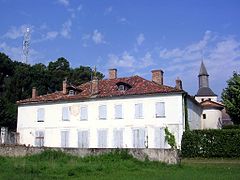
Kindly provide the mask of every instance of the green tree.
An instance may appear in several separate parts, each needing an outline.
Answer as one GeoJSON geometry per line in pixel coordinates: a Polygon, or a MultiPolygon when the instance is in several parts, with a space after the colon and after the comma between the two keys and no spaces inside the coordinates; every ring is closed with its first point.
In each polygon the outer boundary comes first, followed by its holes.
{"type": "Polygon", "coordinates": [[[228,80],[227,83],[228,84],[227,88],[224,89],[222,93],[222,99],[224,104],[226,108],[227,113],[229,114],[234,124],[240,124],[240,74],[237,73],[237,72],[233,72],[233,77],[228,80]]]}

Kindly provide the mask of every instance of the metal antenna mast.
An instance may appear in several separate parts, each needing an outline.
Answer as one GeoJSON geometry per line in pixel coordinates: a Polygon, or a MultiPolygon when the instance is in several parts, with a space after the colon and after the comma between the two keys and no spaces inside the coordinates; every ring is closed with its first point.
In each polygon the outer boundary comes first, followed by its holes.
{"type": "Polygon", "coordinates": [[[25,34],[24,33],[23,46],[23,54],[24,56],[23,63],[26,63],[27,65],[28,61],[29,50],[30,42],[30,28],[27,28],[25,34]]]}

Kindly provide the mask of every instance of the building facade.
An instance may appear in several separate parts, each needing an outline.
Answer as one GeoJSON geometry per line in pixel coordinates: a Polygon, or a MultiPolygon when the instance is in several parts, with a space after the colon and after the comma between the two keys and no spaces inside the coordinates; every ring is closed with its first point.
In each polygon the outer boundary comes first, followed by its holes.
{"type": "Polygon", "coordinates": [[[17,131],[20,135],[20,143],[35,146],[62,147],[97,148],[170,148],[165,138],[165,128],[167,127],[175,137],[177,147],[180,148],[182,135],[185,130],[186,114],[187,112],[190,128],[198,130],[201,126],[201,107],[197,101],[182,90],[182,85],[180,79],[176,80],[176,87],[170,87],[163,84],[163,71],[159,70],[152,71],[152,81],[136,76],[121,78],[117,78],[117,69],[109,69],[109,78],[104,80],[98,80],[95,76],[92,81],[76,87],[68,85],[66,81],[63,81],[63,91],[41,96],[36,96],[36,89],[33,89],[32,98],[22,100],[18,102],[18,118],[17,131]]]}

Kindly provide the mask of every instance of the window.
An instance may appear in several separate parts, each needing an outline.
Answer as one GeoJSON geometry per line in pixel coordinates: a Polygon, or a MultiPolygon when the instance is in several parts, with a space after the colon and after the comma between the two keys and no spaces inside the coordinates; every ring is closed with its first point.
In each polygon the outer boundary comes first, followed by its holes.
{"type": "Polygon", "coordinates": [[[165,148],[165,132],[164,128],[162,128],[158,127],[160,128],[155,128],[154,134],[155,136],[154,140],[155,144],[155,147],[158,148],[165,148]]]}
{"type": "Polygon", "coordinates": [[[113,132],[113,146],[116,148],[122,148],[123,146],[123,129],[114,129],[113,132]]]}
{"type": "Polygon", "coordinates": [[[37,111],[37,121],[40,122],[44,122],[45,112],[44,108],[39,108],[37,111]]]}
{"type": "Polygon", "coordinates": [[[43,147],[44,145],[44,131],[36,131],[35,134],[35,146],[39,147],[43,147]]]}
{"type": "Polygon", "coordinates": [[[133,129],[133,147],[136,148],[145,148],[145,130],[144,128],[140,128],[138,129],[133,129]]]}
{"type": "Polygon", "coordinates": [[[163,102],[158,102],[155,104],[156,114],[156,118],[165,117],[165,103],[163,102]]]}
{"type": "Polygon", "coordinates": [[[61,131],[61,147],[69,147],[69,131],[61,131]]]}
{"type": "Polygon", "coordinates": [[[201,98],[202,103],[204,100],[204,98],[201,98]]]}
{"type": "Polygon", "coordinates": [[[115,105],[115,119],[122,119],[123,117],[122,109],[122,105],[115,105]]]}
{"type": "Polygon", "coordinates": [[[69,90],[69,96],[71,96],[75,95],[75,94],[74,90],[69,90]]]}
{"type": "Polygon", "coordinates": [[[99,119],[106,119],[107,117],[107,109],[106,105],[102,105],[100,106],[99,107],[99,119]]]}
{"type": "Polygon", "coordinates": [[[69,108],[67,107],[63,107],[62,110],[62,120],[65,121],[69,121],[69,108]]]}
{"type": "Polygon", "coordinates": [[[98,148],[106,148],[107,146],[107,130],[103,129],[102,130],[98,130],[98,148]]]}
{"type": "Polygon", "coordinates": [[[206,119],[206,114],[203,114],[203,119],[206,119]]]}
{"type": "Polygon", "coordinates": [[[125,89],[124,85],[122,84],[118,86],[118,90],[120,91],[124,91],[125,89]]]}
{"type": "Polygon", "coordinates": [[[141,104],[135,104],[135,118],[137,118],[138,119],[143,117],[143,105],[141,104]]]}
{"type": "Polygon", "coordinates": [[[209,101],[211,101],[211,98],[208,98],[209,101]]]}
{"type": "Polygon", "coordinates": [[[88,148],[89,146],[89,131],[87,130],[81,130],[83,131],[78,131],[78,147],[81,148],[88,148]]]}
{"type": "Polygon", "coordinates": [[[88,111],[87,106],[83,106],[85,107],[81,107],[80,110],[80,120],[87,120],[88,118],[88,111]]]}

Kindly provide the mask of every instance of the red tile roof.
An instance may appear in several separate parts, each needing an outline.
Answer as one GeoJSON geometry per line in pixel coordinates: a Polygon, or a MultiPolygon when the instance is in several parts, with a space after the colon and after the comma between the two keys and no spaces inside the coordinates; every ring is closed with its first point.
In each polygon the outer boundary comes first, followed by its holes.
{"type": "Polygon", "coordinates": [[[77,87],[78,91],[80,88],[80,92],[78,94],[71,96],[63,94],[62,91],[50,94],[38,96],[34,99],[31,98],[19,101],[16,103],[21,104],[35,103],[42,102],[56,101],[65,100],[85,100],[95,98],[114,97],[119,96],[140,95],[154,94],[169,93],[181,93],[184,91],[175,88],[163,85],[159,85],[154,82],[150,81],[138,76],[131,76],[133,77],[119,78],[113,79],[99,80],[99,93],[96,95],[92,96],[91,91],[91,82],[88,82],[81,85],[77,87]],[[118,88],[116,84],[118,83],[121,82],[127,84],[131,86],[131,88],[125,91],[122,91],[118,90],[118,88]]]}
{"type": "Polygon", "coordinates": [[[203,108],[212,108],[222,110],[224,107],[224,105],[218,102],[216,102],[209,100],[205,100],[207,101],[204,101],[200,103],[203,108]]]}

